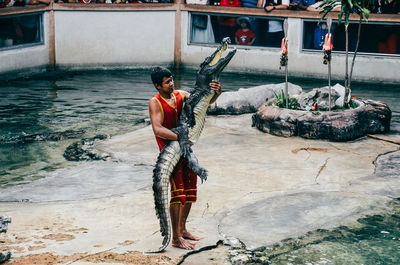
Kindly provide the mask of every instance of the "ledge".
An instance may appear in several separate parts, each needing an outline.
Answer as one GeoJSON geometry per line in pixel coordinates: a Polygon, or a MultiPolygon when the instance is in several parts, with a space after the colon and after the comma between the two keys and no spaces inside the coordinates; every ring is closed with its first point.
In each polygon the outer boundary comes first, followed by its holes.
{"type": "Polygon", "coordinates": [[[0,17],[3,16],[13,15],[29,13],[42,12],[48,11],[52,9],[51,8],[50,5],[40,4],[38,5],[30,5],[23,7],[12,7],[0,8],[0,17]]]}
{"type": "MultiPolygon", "coordinates": [[[[180,10],[183,11],[198,12],[231,15],[243,15],[265,17],[297,18],[312,19],[320,19],[321,15],[319,12],[284,10],[277,10],[267,13],[262,9],[258,8],[230,7],[192,4],[166,3],[148,3],[126,4],[92,4],[70,3],[54,3],[47,6],[42,4],[33,6],[0,8],[0,16],[49,11],[49,10],[68,11],[109,11],[111,12],[120,11],[176,11],[180,10]]],[[[396,14],[371,14],[368,21],[373,22],[400,22],[400,15],[396,14]]],[[[353,21],[358,21],[359,19],[358,15],[352,14],[349,19],[353,21]]],[[[338,16],[338,12],[332,12],[332,17],[335,21],[338,16]]]]}
{"type": "Polygon", "coordinates": [[[54,3],[53,9],[57,11],[107,11],[111,12],[120,11],[161,11],[159,10],[166,11],[176,11],[178,4],[170,3],[147,3],[125,4],[92,4],[70,3],[54,3]]]}

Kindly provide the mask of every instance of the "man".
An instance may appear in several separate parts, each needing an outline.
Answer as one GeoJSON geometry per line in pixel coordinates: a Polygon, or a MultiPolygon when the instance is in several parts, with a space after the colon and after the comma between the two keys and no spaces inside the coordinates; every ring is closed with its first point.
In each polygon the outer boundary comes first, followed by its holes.
{"type": "MultiPolygon", "coordinates": [[[[183,102],[191,95],[187,92],[182,90],[174,90],[174,83],[171,72],[167,68],[155,67],[151,74],[152,81],[158,92],[149,102],[149,110],[151,123],[160,150],[160,152],[169,141],[177,141],[179,136],[170,130],[176,127],[179,115],[182,110],[183,102]]],[[[170,180],[171,188],[171,195],[170,210],[172,229],[172,246],[189,250],[194,248],[196,244],[187,240],[197,241],[201,239],[187,231],[186,226],[186,221],[190,211],[192,203],[196,201],[197,189],[197,176],[188,167],[187,159],[181,159],[176,166],[170,180]]],[[[221,93],[221,85],[218,80],[213,80],[210,84],[210,88],[216,92],[210,103],[214,103],[221,93]]]]}
{"type": "MultiPolygon", "coordinates": [[[[266,41],[265,43],[267,47],[280,47],[282,39],[284,36],[283,22],[280,20],[269,19],[268,27],[268,31],[265,33],[266,41]]],[[[267,0],[264,9],[266,12],[270,12],[275,9],[280,10],[284,10],[288,9],[290,0],[267,0]]]]}

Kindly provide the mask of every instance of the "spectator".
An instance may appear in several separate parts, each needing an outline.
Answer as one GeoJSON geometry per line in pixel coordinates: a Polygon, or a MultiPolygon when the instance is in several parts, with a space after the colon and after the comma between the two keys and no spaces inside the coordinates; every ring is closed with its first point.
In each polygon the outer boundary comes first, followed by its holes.
{"type": "Polygon", "coordinates": [[[241,28],[237,30],[235,34],[235,38],[236,44],[243,45],[252,45],[254,42],[256,38],[255,34],[254,33],[250,28],[250,22],[248,17],[242,17],[238,18],[238,24],[239,24],[241,28]]]}
{"type": "Polygon", "coordinates": [[[4,7],[8,6],[8,5],[10,1],[8,0],[0,0],[0,8],[4,8],[4,7]]]}
{"type": "Polygon", "coordinates": [[[51,0],[28,0],[28,3],[25,3],[29,5],[45,4],[47,5],[50,4],[51,0]]]}
{"type": "MultiPolygon", "coordinates": [[[[315,26],[312,24],[308,23],[304,23],[303,43],[303,47],[306,49],[310,49],[312,47],[313,39],[313,35],[315,26]]],[[[292,0],[291,4],[289,5],[289,9],[293,10],[302,11],[306,11],[308,7],[314,4],[315,4],[315,0],[292,0]]]]}
{"type": "Polygon", "coordinates": [[[15,0],[15,1],[13,5],[14,6],[25,6],[26,2],[25,4],[25,0],[15,0]]]}
{"type": "Polygon", "coordinates": [[[252,8],[257,8],[257,7],[259,0],[241,0],[241,3],[243,7],[252,8]]]}
{"type": "MultiPolygon", "coordinates": [[[[40,20],[38,15],[26,15],[24,16],[20,16],[16,17],[15,24],[16,33],[17,39],[17,43],[33,43],[39,41],[40,37],[38,33],[39,33],[38,27],[39,25],[39,20],[40,20]]],[[[37,4],[36,2],[32,3],[30,3],[34,0],[29,0],[29,4],[37,4]]]]}
{"type": "Polygon", "coordinates": [[[313,40],[314,40],[313,48],[318,50],[322,50],[323,44],[324,44],[325,36],[328,32],[327,26],[326,23],[320,23],[315,27],[314,32],[314,36],[313,40]]]}
{"type": "MultiPolygon", "coordinates": [[[[268,25],[268,30],[266,34],[266,45],[270,47],[280,47],[282,38],[284,37],[283,26],[283,25],[281,20],[276,20],[270,19],[268,25]]],[[[270,12],[275,9],[284,10],[288,9],[289,4],[289,0],[267,0],[264,10],[267,12],[270,12]]]]}
{"type": "MultiPolygon", "coordinates": [[[[219,42],[225,37],[230,37],[231,40],[234,40],[236,30],[236,26],[237,20],[235,17],[221,16],[218,19],[219,27],[218,34],[216,37],[216,41],[219,42]]],[[[220,6],[241,7],[240,1],[238,0],[221,0],[220,2],[220,6]]]]}
{"type": "Polygon", "coordinates": [[[293,0],[291,4],[290,2],[289,9],[294,10],[301,10],[306,11],[308,7],[314,4],[315,4],[316,1],[314,0],[293,0]]]}
{"type": "MultiPolygon", "coordinates": [[[[321,33],[327,31],[319,25],[316,25],[312,23],[304,23],[304,40],[303,44],[305,49],[321,49],[320,42],[321,33]]],[[[291,4],[291,8],[296,8],[296,10],[304,10],[312,12],[318,12],[322,11],[321,5],[324,3],[320,0],[314,1],[316,0],[299,0],[297,4],[291,4]]],[[[337,12],[338,12],[342,9],[340,4],[331,10],[337,12]]],[[[332,25],[331,35],[332,35],[336,25],[332,25]]]]}
{"type": "Polygon", "coordinates": [[[215,6],[220,6],[220,0],[209,0],[209,3],[207,4],[215,6]]]}
{"type": "MultiPolygon", "coordinates": [[[[261,35],[262,37],[263,32],[260,32],[260,30],[263,26],[263,20],[253,18],[249,18],[250,26],[252,30],[255,34],[259,36],[261,35]]],[[[241,0],[241,3],[242,7],[251,8],[263,8],[263,0],[241,0]]],[[[261,40],[257,39],[256,38],[256,43],[254,43],[258,45],[261,44],[261,40]]]]}
{"type": "Polygon", "coordinates": [[[191,36],[191,40],[192,42],[205,43],[215,43],[214,33],[213,33],[211,21],[209,15],[201,15],[193,14],[192,17],[191,36]]]}
{"type": "Polygon", "coordinates": [[[239,0],[221,0],[220,2],[220,6],[226,6],[237,7],[241,7],[241,4],[239,0]]]}
{"type": "Polygon", "coordinates": [[[400,1],[396,0],[378,0],[378,6],[373,9],[373,13],[384,14],[400,14],[400,1]]]}
{"type": "MultiPolygon", "coordinates": [[[[323,2],[324,1],[318,0],[313,4],[309,5],[306,9],[306,11],[318,12],[322,11],[321,4],[322,6],[323,2]]],[[[341,11],[341,4],[338,4],[334,9],[333,7],[332,11],[339,12],[341,11]]]]}
{"type": "MultiPolygon", "coordinates": [[[[399,32],[398,27],[389,25],[380,25],[378,31],[378,53],[397,54],[397,47],[399,32]]],[[[389,0],[385,1],[383,0],[378,0],[378,4],[377,8],[372,11],[379,14],[400,14],[400,1],[396,0],[389,0]]]]}

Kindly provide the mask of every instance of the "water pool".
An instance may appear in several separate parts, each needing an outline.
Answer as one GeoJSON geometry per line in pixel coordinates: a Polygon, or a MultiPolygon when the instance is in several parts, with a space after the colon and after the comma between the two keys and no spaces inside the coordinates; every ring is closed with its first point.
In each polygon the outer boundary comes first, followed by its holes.
{"type": "MultiPolygon", "coordinates": [[[[84,130],[83,134],[72,139],[57,141],[39,141],[27,143],[0,143],[0,188],[28,183],[46,176],[47,172],[74,164],[64,159],[63,154],[66,147],[84,137],[92,137],[98,134],[116,135],[125,133],[145,126],[144,119],[148,118],[147,102],[156,92],[150,80],[148,69],[137,70],[71,72],[49,78],[44,77],[0,83],[3,96],[0,100],[0,139],[7,140],[25,135],[73,130],[84,130]]],[[[333,231],[314,231],[298,240],[311,243],[298,248],[290,248],[282,254],[269,257],[273,264],[398,264],[400,260],[400,228],[399,207],[397,203],[390,212],[360,219],[360,225],[353,228],[339,228],[333,231]]],[[[389,105],[393,112],[391,133],[400,134],[400,86],[379,84],[353,83],[353,95],[384,101],[389,105]]],[[[224,90],[234,90],[264,84],[283,82],[284,78],[258,74],[242,73],[223,73],[220,78],[224,90]]],[[[189,90],[194,84],[195,72],[190,70],[175,73],[175,87],[189,90]]],[[[300,85],[305,90],[326,85],[326,81],[306,79],[290,79],[291,82],[300,85]]]]}
{"type": "MultiPolygon", "coordinates": [[[[156,92],[151,82],[149,68],[140,70],[126,70],[71,72],[50,77],[39,77],[0,83],[0,89],[3,95],[0,101],[0,139],[7,140],[25,135],[73,130],[84,130],[79,139],[85,137],[92,137],[98,134],[106,134],[113,135],[122,134],[144,126],[144,119],[148,118],[148,101],[156,92]]],[[[67,146],[79,138],[60,141],[44,141],[25,143],[0,143],[0,188],[21,184],[43,177],[44,173],[69,164],[62,155],[67,146]]],[[[353,83],[353,95],[384,101],[390,106],[393,112],[392,127],[393,131],[400,131],[398,124],[400,120],[400,86],[392,85],[353,83]]],[[[225,91],[234,90],[258,85],[283,82],[285,78],[259,74],[224,72],[220,79],[225,91]]],[[[175,87],[188,90],[195,84],[195,70],[186,70],[174,73],[175,87]]],[[[290,79],[290,81],[299,85],[305,90],[326,85],[326,81],[310,79],[290,79]]]]}

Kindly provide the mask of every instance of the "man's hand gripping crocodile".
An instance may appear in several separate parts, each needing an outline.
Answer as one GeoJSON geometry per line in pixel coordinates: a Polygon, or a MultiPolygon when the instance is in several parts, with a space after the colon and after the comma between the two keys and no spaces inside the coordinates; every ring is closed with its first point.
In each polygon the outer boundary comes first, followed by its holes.
{"type": "Polygon", "coordinates": [[[234,56],[237,50],[232,50],[225,58],[221,58],[223,53],[227,48],[230,42],[230,38],[224,38],[222,43],[212,55],[206,58],[204,62],[200,65],[200,69],[197,74],[195,87],[190,96],[185,102],[176,127],[172,131],[178,135],[178,141],[169,141],[162,150],[159,155],[153,173],[153,188],[156,214],[160,221],[160,231],[164,239],[161,247],[157,250],[146,252],[149,253],[156,253],[164,251],[171,239],[171,226],[169,212],[168,191],[170,178],[173,171],[179,160],[183,157],[188,160],[188,164],[195,174],[199,176],[203,182],[207,177],[207,170],[200,166],[191,148],[190,144],[195,144],[200,136],[204,126],[207,108],[215,94],[214,90],[210,89],[210,82],[213,80],[218,80],[220,74],[234,56]]]}

